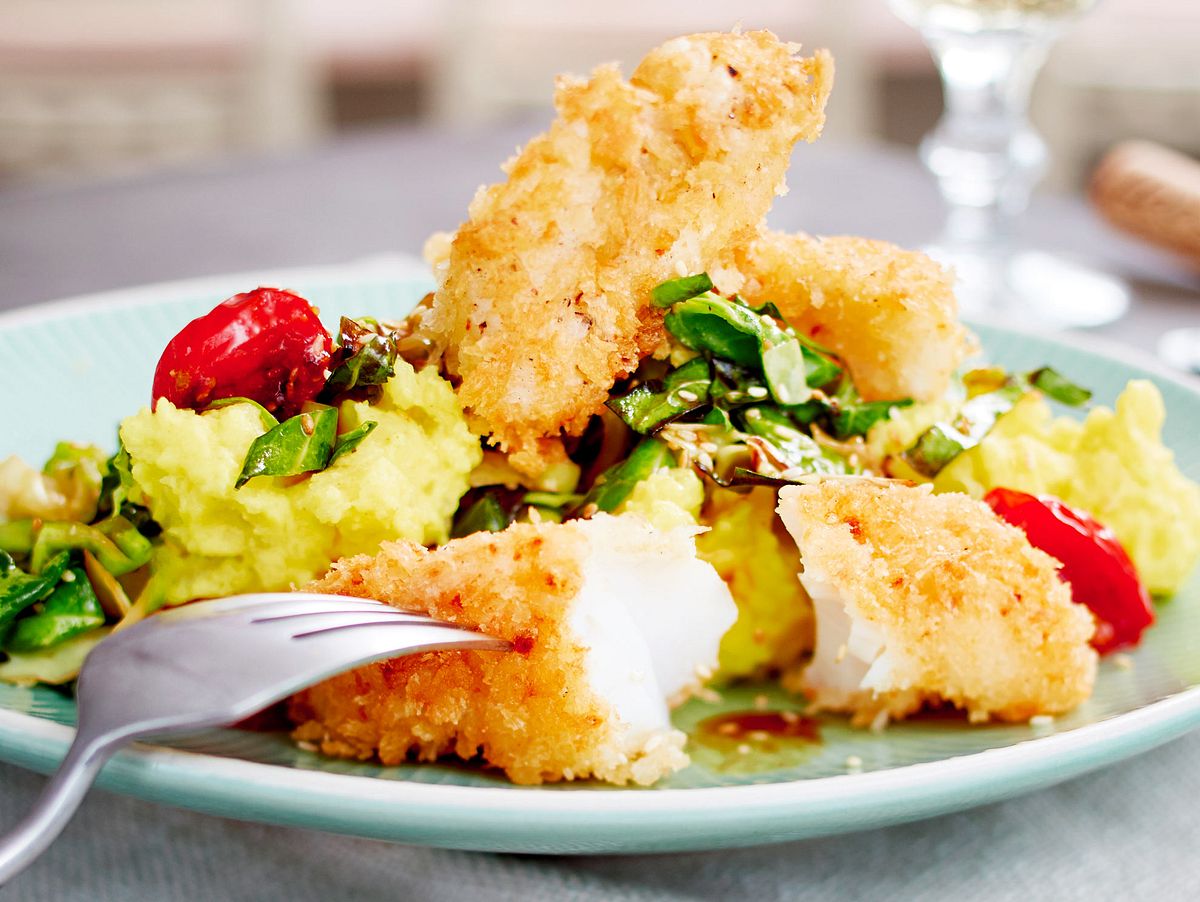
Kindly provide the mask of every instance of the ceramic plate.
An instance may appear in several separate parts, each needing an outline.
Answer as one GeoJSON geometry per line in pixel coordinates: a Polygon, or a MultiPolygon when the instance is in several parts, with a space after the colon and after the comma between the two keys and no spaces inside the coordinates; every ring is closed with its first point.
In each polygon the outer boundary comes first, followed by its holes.
{"type": "MultiPolygon", "coordinates": [[[[798,703],[762,686],[726,691],[719,702],[692,701],[675,713],[675,723],[691,735],[692,766],[651,789],[621,789],[583,784],[520,789],[483,770],[449,765],[386,767],[323,758],[292,746],[284,734],[222,730],[167,747],[138,745],[117,756],[101,775],[100,786],[143,798],[236,818],[308,827],[412,843],[505,852],[582,853],[699,850],[782,841],[902,822],[1011,797],[1127,758],[1181,734],[1200,722],[1200,579],[1193,579],[1179,595],[1159,607],[1159,621],[1129,660],[1103,662],[1094,695],[1082,708],[1047,725],[970,726],[957,719],[918,719],[891,727],[882,736],[850,729],[837,718],[820,719],[811,738],[774,739],[745,746],[710,735],[703,722],[724,712],[750,709],[762,693],[774,709],[795,709],[798,703]]],[[[1,315],[0,458],[12,453],[40,462],[61,437],[113,446],[118,419],[148,402],[153,369],[163,345],[184,323],[230,294],[264,283],[296,289],[320,307],[327,324],[341,313],[400,316],[431,288],[427,271],[399,260],[347,267],[235,276],[110,293],[1,315]]],[[[1169,413],[1165,437],[1186,473],[1200,479],[1200,395],[1195,388],[1119,352],[982,325],[978,330],[989,357],[1018,371],[1050,363],[1095,390],[1098,401],[1110,404],[1129,377],[1152,377],[1163,391],[1169,413]]],[[[0,758],[46,772],[60,760],[72,736],[73,704],[65,694],[46,688],[0,686],[0,758]]]]}

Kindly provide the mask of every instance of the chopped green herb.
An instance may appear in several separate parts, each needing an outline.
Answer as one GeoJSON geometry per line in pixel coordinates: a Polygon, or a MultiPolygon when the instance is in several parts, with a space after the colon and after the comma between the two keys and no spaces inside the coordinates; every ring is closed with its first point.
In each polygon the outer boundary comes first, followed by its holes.
{"type": "Polygon", "coordinates": [[[1091,391],[1071,381],[1050,367],[1044,367],[1030,373],[1027,377],[1030,384],[1054,400],[1069,406],[1081,406],[1091,399],[1092,395],[1091,391]]]}
{"type": "Polygon", "coordinates": [[[707,404],[712,381],[711,368],[705,359],[697,357],[667,374],[665,379],[641,384],[625,395],[610,399],[606,405],[632,429],[641,434],[648,434],[673,419],[707,404]]]}
{"type": "Polygon", "coordinates": [[[712,294],[703,294],[676,304],[664,319],[669,332],[687,347],[697,351],[705,352],[743,366],[761,369],[762,346],[765,340],[783,341],[787,335],[767,317],[765,325],[764,319],[745,306],[712,294]]]}
{"type": "Polygon", "coordinates": [[[358,388],[382,385],[395,373],[395,362],[398,351],[394,336],[390,334],[382,334],[374,328],[346,317],[342,317],[339,330],[339,343],[331,373],[321,394],[322,399],[329,400],[358,388]]]}
{"type": "Polygon", "coordinates": [[[809,387],[805,354],[799,342],[793,338],[766,349],[762,354],[762,369],[773,398],[780,404],[787,405],[803,403],[811,394],[809,387]]]}
{"type": "Polygon", "coordinates": [[[665,318],[666,329],[685,346],[763,374],[772,397],[781,404],[801,404],[810,393],[809,389],[826,385],[841,373],[841,367],[811,343],[797,337],[791,329],[783,329],[770,313],[758,313],[737,299],[727,299],[708,293],[675,304],[665,318]]]}
{"type": "Polygon", "coordinates": [[[756,314],[770,317],[777,321],[784,322],[785,318],[775,303],[771,302],[765,302],[756,307],[753,307],[746,303],[739,296],[735,296],[734,300],[748,307],[756,314]]]}
{"type": "Polygon", "coordinates": [[[503,531],[513,522],[514,512],[506,508],[493,493],[481,497],[459,514],[455,519],[451,532],[451,538],[460,538],[480,531],[497,532],[503,531]]]}
{"type": "Polygon", "coordinates": [[[251,479],[260,476],[290,476],[324,469],[329,463],[337,437],[338,411],[331,407],[320,407],[291,417],[254,440],[247,452],[243,467],[235,483],[235,488],[239,488],[251,479]]]}
{"type": "Polygon", "coordinates": [[[692,298],[710,291],[714,286],[707,273],[698,274],[679,278],[662,283],[652,290],[652,300],[655,306],[662,307],[668,307],[676,303],[692,298]]]}
{"type": "Polygon", "coordinates": [[[101,483],[96,515],[99,519],[117,514],[126,503],[140,502],[144,500],[132,476],[130,455],[124,445],[119,442],[117,451],[107,462],[106,469],[101,483]]]}
{"type": "Polygon", "coordinates": [[[814,388],[821,388],[827,386],[844,373],[843,369],[821,346],[803,337],[796,337],[803,351],[807,384],[814,388]]]}
{"type": "Polygon", "coordinates": [[[584,497],[580,494],[560,492],[528,492],[522,498],[524,504],[538,507],[542,509],[564,509],[577,506],[584,497]]]}
{"type": "Polygon", "coordinates": [[[931,478],[962,452],[978,445],[992,428],[999,417],[1010,410],[1025,392],[1020,385],[1009,383],[996,390],[975,396],[965,404],[953,422],[936,424],[923,433],[914,446],[904,454],[904,459],[919,473],[931,478]]]}
{"type": "Polygon", "coordinates": [[[865,434],[879,421],[887,418],[893,409],[912,406],[912,398],[892,401],[854,402],[839,407],[832,418],[831,426],[834,437],[842,439],[865,434]]]}
{"type": "Polygon", "coordinates": [[[53,521],[44,523],[37,533],[31,550],[30,567],[34,572],[42,572],[57,555],[72,551],[89,551],[105,569],[115,576],[123,575],[139,568],[149,562],[153,549],[151,541],[142,534],[133,523],[123,517],[116,516],[92,525],[69,521],[53,521]]]}
{"type": "Polygon", "coordinates": [[[26,573],[17,566],[11,556],[4,552],[0,552],[0,629],[6,626],[27,608],[49,596],[68,567],[70,555],[64,551],[47,562],[40,572],[26,573]]]}
{"type": "Polygon", "coordinates": [[[943,468],[966,449],[970,442],[968,438],[945,424],[932,426],[920,436],[916,444],[904,456],[908,463],[918,472],[930,477],[936,476],[943,468]]]}
{"type": "Polygon", "coordinates": [[[45,649],[103,625],[105,621],[104,611],[82,567],[71,567],[62,574],[59,582],[46,599],[40,610],[17,620],[5,640],[4,647],[5,652],[25,653],[45,649]]]}
{"type": "Polygon", "coordinates": [[[724,410],[731,410],[741,406],[760,403],[770,397],[770,392],[759,373],[749,368],[740,366],[721,359],[713,359],[712,363],[714,376],[710,389],[710,401],[724,410]]]}
{"type": "Polygon", "coordinates": [[[336,443],[327,463],[326,468],[333,465],[340,457],[352,453],[358,446],[379,424],[375,421],[368,420],[352,430],[337,437],[336,443]]]}
{"type": "Polygon", "coordinates": [[[823,448],[809,435],[799,430],[786,413],[773,406],[749,407],[740,413],[747,434],[770,442],[770,447],[751,444],[762,456],[776,458],[769,462],[779,470],[801,469],[806,472],[823,473],[844,473],[850,472],[844,460],[823,448]]]}
{"type": "Polygon", "coordinates": [[[655,438],[646,438],[641,441],[626,459],[614,465],[600,475],[581,503],[578,512],[583,513],[593,504],[598,510],[610,513],[616,510],[632,492],[637,483],[648,477],[657,470],[675,466],[674,456],[667,444],[655,438]]]}

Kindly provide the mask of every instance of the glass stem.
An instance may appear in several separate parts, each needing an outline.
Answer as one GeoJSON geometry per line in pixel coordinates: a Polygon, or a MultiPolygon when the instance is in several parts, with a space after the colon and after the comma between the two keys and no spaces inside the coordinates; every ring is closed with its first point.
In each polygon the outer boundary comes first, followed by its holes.
{"type": "Polygon", "coordinates": [[[946,111],[934,130],[922,141],[921,158],[937,179],[949,213],[941,244],[997,250],[1006,243],[1012,218],[1026,208],[1034,185],[1045,171],[1046,147],[1028,119],[1030,90],[1051,41],[1051,36],[1017,30],[987,31],[974,34],[954,33],[930,28],[924,33],[942,77],[946,111]]]}

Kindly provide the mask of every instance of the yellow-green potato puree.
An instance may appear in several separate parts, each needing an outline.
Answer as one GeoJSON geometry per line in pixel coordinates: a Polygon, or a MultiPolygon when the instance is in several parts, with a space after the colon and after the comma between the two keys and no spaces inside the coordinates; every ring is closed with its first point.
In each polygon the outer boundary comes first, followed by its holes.
{"type": "Polygon", "coordinates": [[[995,486],[1054,495],[1089,514],[1113,530],[1131,557],[1146,587],[1154,593],[1169,593],[1178,589],[1200,559],[1200,487],[1180,471],[1161,437],[1165,414],[1164,402],[1157,388],[1150,381],[1132,380],[1116,401],[1115,410],[1103,406],[1092,409],[1083,421],[1055,417],[1040,395],[1029,395],[1002,417],[980,444],[955,458],[933,481],[936,491],[963,491],[978,497],[995,486]]]}
{"type": "Polygon", "coordinates": [[[758,487],[745,495],[722,489],[715,490],[704,514],[711,530],[697,538],[698,555],[710,563],[727,583],[738,607],[738,619],[724,636],[719,649],[719,678],[730,679],[792,664],[800,654],[813,647],[815,623],[812,604],[799,581],[800,555],[775,513],[777,494],[772,488],[758,487]]]}
{"type": "Polygon", "coordinates": [[[445,541],[460,497],[468,488],[468,475],[482,458],[478,439],[469,431],[451,386],[430,369],[418,373],[400,360],[378,403],[344,402],[340,410],[340,433],[373,419],[379,424],[358,446],[327,469],[300,480],[261,476],[234,490],[248,447],[264,430],[257,410],[249,404],[237,404],[203,413],[176,408],[164,400],[124,420],[119,431],[131,458],[133,478],[145,492],[153,515],[164,529],[164,544],[153,560],[153,586],[165,604],[250,591],[283,590],[322,574],[333,560],[348,554],[375,552],[382,540],[403,538],[427,544],[445,541]]]}
{"type": "Polygon", "coordinates": [[[657,470],[636,484],[630,495],[618,508],[617,513],[631,512],[641,516],[657,529],[666,530],[679,526],[697,524],[705,497],[704,486],[701,480],[692,469],[671,468],[657,470]]]}

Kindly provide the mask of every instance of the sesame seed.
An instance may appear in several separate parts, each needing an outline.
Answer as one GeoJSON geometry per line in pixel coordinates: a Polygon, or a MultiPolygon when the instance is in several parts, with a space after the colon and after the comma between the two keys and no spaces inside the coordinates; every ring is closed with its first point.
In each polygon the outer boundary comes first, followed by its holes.
{"type": "Polygon", "coordinates": [[[718,726],[717,732],[722,735],[731,736],[737,734],[739,731],[739,727],[737,723],[731,721],[723,723],[718,726]]]}
{"type": "Polygon", "coordinates": [[[863,764],[861,757],[854,755],[849,755],[845,760],[845,766],[847,770],[852,772],[857,771],[861,771],[863,764]]]}
{"type": "Polygon", "coordinates": [[[755,709],[759,711],[765,711],[769,706],[769,698],[764,694],[760,694],[755,696],[753,703],[755,709]]]}
{"type": "Polygon", "coordinates": [[[781,712],[781,716],[785,723],[789,724],[794,724],[799,721],[800,717],[795,711],[785,711],[781,712]]]}
{"type": "Polygon", "coordinates": [[[584,518],[592,518],[599,510],[598,505],[594,503],[589,503],[582,509],[581,513],[584,518]]]}
{"type": "Polygon", "coordinates": [[[848,646],[844,643],[839,646],[834,662],[839,663],[843,661],[848,653],[848,646]]]}
{"type": "Polygon", "coordinates": [[[1123,653],[1118,653],[1111,658],[1113,665],[1122,670],[1128,671],[1134,669],[1134,660],[1129,654],[1123,653]]]}
{"type": "Polygon", "coordinates": [[[771,735],[766,731],[759,730],[749,731],[748,737],[751,741],[758,742],[765,742],[771,735]]]}
{"type": "Polygon", "coordinates": [[[760,386],[751,386],[745,391],[753,398],[759,399],[766,398],[769,393],[766,387],[760,386]]]}
{"type": "Polygon", "coordinates": [[[301,415],[300,425],[303,432],[306,436],[311,436],[313,433],[315,428],[313,419],[311,415],[307,413],[301,415]]]}
{"type": "Polygon", "coordinates": [[[72,571],[68,570],[62,574],[61,579],[64,582],[71,583],[77,579],[75,575],[72,571]]]}
{"type": "Polygon", "coordinates": [[[539,510],[536,506],[528,506],[527,513],[528,519],[531,524],[540,524],[542,521],[542,516],[539,510]]]}
{"type": "Polygon", "coordinates": [[[316,753],[318,751],[318,747],[313,742],[301,740],[296,743],[297,747],[304,751],[316,753]]]}
{"type": "Polygon", "coordinates": [[[1030,718],[1029,723],[1031,727],[1043,727],[1051,725],[1055,719],[1050,715],[1042,715],[1037,715],[1030,718]]]}
{"type": "Polygon", "coordinates": [[[723,699],[719,693],[708,687],[702,687],[694,692],[695,697],[709,704],[720,704],[723,699]]]}
{"type": "Polygon", "coordinates": [[[737,749],[738,754],[743,755],[749,755],[752,751],[752,747],[748,744],[743,743],[738,746],[737,749]]]}
{"type": "Polygon", "coordinates": [[[686,403],[694,403],[699,400],[699,396],[690,390],[682,389],[677,392],[677,397],[686,403]]]}

